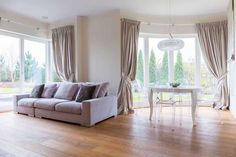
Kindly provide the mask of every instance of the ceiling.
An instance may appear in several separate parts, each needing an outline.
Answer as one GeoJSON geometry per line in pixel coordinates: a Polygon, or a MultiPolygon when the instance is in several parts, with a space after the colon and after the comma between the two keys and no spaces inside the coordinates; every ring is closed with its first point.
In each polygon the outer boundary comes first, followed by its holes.
{"type": "MultiPolygon", "coordinates": [[[[0,0],[0,9],[21,15],[33,18],[42,21],[47,22],[51,22],[73,16],[77,15],[80,16],[85,16],[107,11],[115,9],[119,9],[123,11],[146,15],[157,16],[168,16],[169,14],[168,0],[0,0]]],[[[193,16],[221,14],[226,14],[227,7],[230,0],[171,0],[172,8],[172,12],[173,16],[193,16]]]]}

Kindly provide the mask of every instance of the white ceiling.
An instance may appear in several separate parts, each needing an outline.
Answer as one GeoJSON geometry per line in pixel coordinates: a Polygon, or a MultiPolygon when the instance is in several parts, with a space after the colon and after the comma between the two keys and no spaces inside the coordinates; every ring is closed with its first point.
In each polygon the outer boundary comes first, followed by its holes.
{"type": "MultiPolygon", "coordinates": [[[[81,16],[85,16],[94,14],[114,9],[121,9],[119,10],[135,13],[154,16],[169,16],[168,0],[0,0],[0,9],[36,19],[41,21],[50,22],[76,15],[81,16]],[[48,19],[43,19],[42,16],[48,17],[48,19]]],[[[173,8],[172,11],[174,16],[192,16],[222,14],[226,14],[227,6],[230,0],[171,0],[173,8]]]]}

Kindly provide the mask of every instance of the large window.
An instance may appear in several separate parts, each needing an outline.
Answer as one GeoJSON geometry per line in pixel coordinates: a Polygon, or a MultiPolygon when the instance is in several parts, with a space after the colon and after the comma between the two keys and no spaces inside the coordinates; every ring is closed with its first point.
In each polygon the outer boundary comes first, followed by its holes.
{"type": "Polygon", "coordinates": [[[5,94],[9,94],[17,92],[21,91],[20,90],[19,86],[20,84],[20,59],[19,61],[20,53],[20,39],[13,37],[2,35],[0,35],[0,93],[5,94]]]}
{"type": "MultiPolygon", "coordinates": [[[[31,91],[33,86],[36,84],[41,84],[51,80],[52,76],[50,78],[51,70],[50,65],[52,65],[50,57],[49,41],[32,37],[11,33],[0,31],[0,102],[4,100],[4,105],[6,101],[11,101],[12,95],[18,93],[23,92],[27,92],[31,91]]],[[[0,107],[1,108],[1,102],[0,107]]]]}
{"type": "MultiPolygon", "coordinates": [[[[135,88],[134,89],[134,101],[135,107],[141,107],[148,106],[147,96],[147,92],[148,86],[157,85],[168,85],[169,82],[178,82],[185,86],[197,86],[202,88],[203,93],[200,99],[205,100],[212,100],[214,94],[215,80],[213,76],[209,73],[202,58],[199,46],[195,35],[179,38],[185,42],[184,48],[178,51],[172,51],[168,52],[160,51],[157,46],[159,42],[165,38],[161,37],[145,36],[139,38],[139,47],[137,64],[137,72],[136,79],[133,84],[135,88]]],[[[183,95],[183,101],[189,101],[191,100],[189,95],[183,95]]]]}

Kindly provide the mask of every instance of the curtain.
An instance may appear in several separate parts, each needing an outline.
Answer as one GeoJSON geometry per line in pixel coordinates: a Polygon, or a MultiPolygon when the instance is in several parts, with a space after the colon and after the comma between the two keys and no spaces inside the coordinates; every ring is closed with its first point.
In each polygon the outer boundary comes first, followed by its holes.
{"type": "Polygon", "coordinates": [[[141,22],[132,20],[126,19],[121,19],[121,79],[118,91],[118,110],[119,114],[127,114],[132,113],[134,112],[133,108],[132,91],[131,83],[135,78],[136,72],[137,56],[138,46],[138,42],[140,27],[140,23],[141,22]]]}
{"type": "Polygon", "coordinates": [[[228,41],[228,32],[227,21],[219,21],[221,22],[216,22],[200,24],[197,24],[196,27],[197,32],[200,44],[202,51],[203,57],[208,69],[214,76],[217,80],[217,93],[219,97],[219,102],[214,103],[216,104],[215,108],[221,109],[225,109],[228,108],[229,104],[229,92],[227,82],[227,63],[228,41]]]}
{"type": "Polygon", "coordinates": [[[63,81],[67,81],[72,82],[74,81],[74,72],[73,68],[74,64],[73,56],[74,50],[74,27],[72,26],[66,26],[64,27],[56,28],[52,30],[52,42],[54,63],[56,71],[58,75],[63,81]]]}

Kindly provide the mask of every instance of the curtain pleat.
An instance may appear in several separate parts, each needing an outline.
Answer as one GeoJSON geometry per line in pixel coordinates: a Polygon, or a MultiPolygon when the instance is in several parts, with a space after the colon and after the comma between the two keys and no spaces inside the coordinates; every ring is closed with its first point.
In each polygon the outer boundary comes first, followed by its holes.
{"type": "Polygon", "coordinates": [[[127,19],[121,19],[121,79],[118,91],[118,113],[121,114],[125,114],[132,113],[134,112],[133,107],[132,92],[131,81],[135,80],[136,70],[137,60],[138,42],[140,27],[140,23],[141,22],[127,19]]]}
{"type": "Polygon", "coordinates": [[[73,70],[74,64],[73,56],[74,50],[74,26],[66,26],[64,27],[56,28],[52,30],[52,41],[53,55],[55,68],[58,75],[63,81],[67,81],[72,82],[74,81],[74,68],[73,70]]]}
{"type": "Polygon", "coordinates": [[[224,109],[228,108],[229,104],[229,93],[227,81],[227,65],[228,43],[228,30],[227,21],[219,21],[221,22],[217,22],[198,24],[197,23],[196,28],[199,40],[200,45],[202,50],[203,58],[206,64],[208,69],[213,75],[217,80],[217,93],[215,94],[219,95],[219,102],[215,102],[216,108],[223,109],[224,109]]]}

